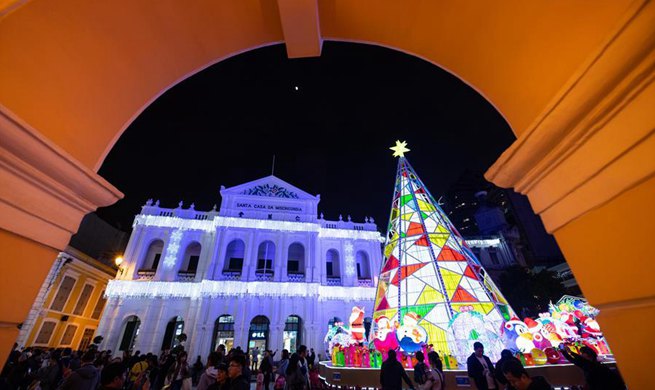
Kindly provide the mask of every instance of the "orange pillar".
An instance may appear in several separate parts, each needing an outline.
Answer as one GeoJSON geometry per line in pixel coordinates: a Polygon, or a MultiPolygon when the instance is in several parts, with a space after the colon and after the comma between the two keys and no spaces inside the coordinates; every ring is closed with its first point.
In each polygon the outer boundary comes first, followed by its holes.
{"type": "Polygon", "coordinates": [[[94,172],[84,166],[5,109],[0,106],[0,211],[0,258],[4,264],[0,276],[0,357],[7,356],[18,334],[17,326],[25,320],[40,287],[59,251],[65,248],[72,234],[76,231],[83,216],[101,206],[112,204],[122,197],[121,193],[94,172]]]}
{"type": "Polygon", "coordinates": [[[655,317],[655,264],[652,260],[655,210],[655,113],[655,4],[647,3],[638,10],[575,75],[534,124],[530,126],[487,172],[486,177],[500,186],[512,187],[528,196],[535,211],[539,213],[548,231],[554,234],[586,298],[601,311],[598,321],[617,359],[618,366],[630,388],[643,389],[651,387],[652,376],[643,366],[643,354],[655,349],[655,339],[652,334],[655,317]]]}

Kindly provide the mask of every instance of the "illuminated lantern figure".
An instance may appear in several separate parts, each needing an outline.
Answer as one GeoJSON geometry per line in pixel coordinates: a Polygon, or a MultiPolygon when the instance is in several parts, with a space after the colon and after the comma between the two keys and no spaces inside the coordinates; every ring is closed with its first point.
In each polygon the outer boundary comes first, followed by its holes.
{"type": "Polygon", "coordinates": [[[503,327],[503,335],[507,347],[513,349],[517,349],[516,341],[519,336],[524,333],[528,332],[528,326],[522,321],[515,317],[506,322],[503,327]]]}
{"type": "Polygon", "coordinates": [[[556,349],[551,347],[552,348],[546,348],[546,350],[544,350],[548,363],[552,364],[556,364],[560,361],[562,357],[560,353],[556,349]]]}
{"type": "Polygon", "coordinates": [[[521,352],[525,353],[529,353],[535,346],[533,342],[533,335],[530,333],[522,333],[516,340],[516,346],[521,352]]]}
{"type": "Polygon", "coordinates": [[[377,326],[377,331],[374,340],[374,344],[376,349],[384,354],[386,359],[386,354],[389,350],[398,348],[398,343],[395,334],[395,326],[393,326],[390,320],[385,316],[381,316],[375,319],[377,326]]]}
{"type": "Polygon", "coordinates": [[[403,317],[403,325],[397,329],[396,334],[400,348],[407,353],[413,353],[421,350],[422,346],[427,342],[427,333],[425,329],[418,324],[419,319],[417,313],[409,312],[403,317]]]}
{"type": "Polygon", "coordinates": [[[350,329],[352,341],[356,343],[363,343],[365,340],[365,329],[363,324],[364,316],[364,310],[354,305],[349,319],[350,323],[350,329]]]}
{"type": "Polygon", "coordinates": [[[541,350],[545,350],[544,349],[552,346],[549,340],[542,335],[542,333],[537,333],[533,334],[533,342],[536,348],[541,350]]]}
{"type": "Polygon", "coordinates": [[[337,366],[342,367],[346,366],[345,365],[345,363],[344,348],[341,346],[338,347],[337,356],[337,366]]]}
{"type": "Polygon", "coordinates": [[[534,348],[531,352],[532,359],[535,365],[542,365],[546,364],[548,360],[547,357],[546,353],[542,350],[537,348],[534,348]]]}
{"type": "Polygon", "coordinates": [[[338,356],[339,346],[338,344],[333,346],[331,356],[332,364],[333,366],[337,366],[338,364],[338,356]]]}
{"type": "Polygon", "coordinates": [[[524,352],[519,351],[517,353],[516,351],[515,357],[519,360],[520,360],[522,365],[524,366],[528,365],[527,364],[524,352]]]}
{"type": "Polygon", "coordinates": [[[365,368],[370,368],[371,366],[370,356],[370,352],[368,348],[366,347],[364,347],[362,359],[362,366],[365,368]]]}
{"type": "Polygon", "coordinates": [[[528,353],[524,354],[525,361],[525,365],[529,366],[533,366],[535,364],[533,358],[532,354],[531,353],[528,353]]]}

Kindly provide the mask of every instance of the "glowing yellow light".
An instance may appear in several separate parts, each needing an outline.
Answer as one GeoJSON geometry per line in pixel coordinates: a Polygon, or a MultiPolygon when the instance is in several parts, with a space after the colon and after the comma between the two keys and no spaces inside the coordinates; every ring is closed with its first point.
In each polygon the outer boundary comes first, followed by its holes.
{"type": "Polygon", "coordinates": [[[117,267],[121,267],[120,266],[123,262],[124,260],[122,256],[119,256],[115,258],[114,262],[117,267]]]}
{"type": "Polygon", "coordinates": [[[404,157],[404,153],[410,151],[410,149],[406,148],[407,144],[406,140],[401,142],[401,141],[397,140],[395,145],[396,146],[388,148],[393,151],[394,151],[393,157],[404,157]]]}

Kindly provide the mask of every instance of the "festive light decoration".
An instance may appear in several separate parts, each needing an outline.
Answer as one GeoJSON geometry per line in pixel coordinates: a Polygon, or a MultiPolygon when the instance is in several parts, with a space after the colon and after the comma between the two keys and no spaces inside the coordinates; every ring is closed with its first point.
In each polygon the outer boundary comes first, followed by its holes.
{"type": "Polygon", "coordinates": [[[345,275],[348,277],[353,277],[356,271],[355,260],[353,245],[351,242],[345,242],[344,247],[345,256],[344,254],[345,268],[345,275]]]}
{"type": "Polygon", "coordinates": [[[379,327],[379,319],[396,323],[391,329],[407,327],[405,323],[410,318],[410,332],[420,333],[419,326],[428,333],[429,344],[434,344],[435,350],[454,355],[460,361],[464,361],[472,349],[472,344],[479,340],[487,341],[486,351],[492,358],[499,359],[503,345],[500,339],[503,322],[513,316],[514,312],[411,166],[403,154],[408,150],[405,142],[396,141],[394,156],[399,156],[395,188],[384,251],[385,258],[379,278],[373,316],[379,327]]]}
{"type": "Polygon", "coordinates": [[[180,245],[180,241],[183,235],[183,233],[178,229],[172,233],[169,241],[166,248],[166,254],[164,258],[164,266],[167,268],[171,268],[176,265],[177,258],[177,254],[179,250],[180,245]]]}
{"type": "Polygon", "coordinates": [[[217,297],[221,296],[234,297],[250,296],[267,297],[308,297],[317,296],[319,300],[337,300],[372,301],[374,297],[375,289],[367,287],[324,286],[318,283],[259,282],[255,281],[246,282],[238,281],[219,281],[205,280],[195,283],[179,282],[115,280],[110,280],[105,291],[105,295],[110,298],[179,298],[198,299],[206,297],[217,297]]]}
{"type": "Polygon", "coordinates": [[[140,214],[135,219],[133,227],[139,225],[178,229],[181,230],[199,230],[209,232],[214,232],[218,227],[233,228],[244,228],[259,229],[292,232],[317,232],[320,238],[345,238],[359,240],[370,240],[382,242],[383,240],[379,232],[375,231],[366,231],[358,230],[323,228],[319,223],[313,223],[289,221],[265,220],[242,218],[216,216],[212,219],[203,220],[189,219],[177,217],[140,214]]]}

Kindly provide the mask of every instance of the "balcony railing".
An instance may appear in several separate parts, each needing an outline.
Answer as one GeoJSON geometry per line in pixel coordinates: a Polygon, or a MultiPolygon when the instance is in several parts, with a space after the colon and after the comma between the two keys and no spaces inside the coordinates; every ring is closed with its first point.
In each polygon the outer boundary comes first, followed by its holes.
{"type": "Polygon", "coordinates": [[[156,270],[150,269],[143,269],[137,271],[137,280],[153,280],[154,276],[155,276],[156,270]]]}
{"type": "Polygon", "coordinates": [[[341,283],[341,278],[339,277],[327,277],[326,281],[326,285],[329,286],[339,286],[343,283],[341,283]]]}
{"type": "Polygon", "coordinates": [[[256,271],[255,276],[255,280],[258,281],[272,281],[273,279],[273,273],[271,272],[256,271]]]}
{"type": "Polygon", "coordinates": [[[289,273],[288,276],[288,281],[291,282],[304,282],[305,280],[305,275],[300,273],[289,273]]]}
{"type": "Polygon", "coordinates": [[[222,274],[222,280],[235,281],[241,280],[241,271],[223,271],[222,274]]]}
{"type": "Polygon", "coordinates": [[[374,287],[373,285],[373,281],[370,279],[365,279],[361,278],[363,279],[358,279],[358,285],[361,287],[374,287]]]}
{"type": "Polygon", "coordinates": [[[195,281],[194,280],[196,275],[196,271],[179,271],[178,274],[178,281],[187,282],[195,281]]]}

